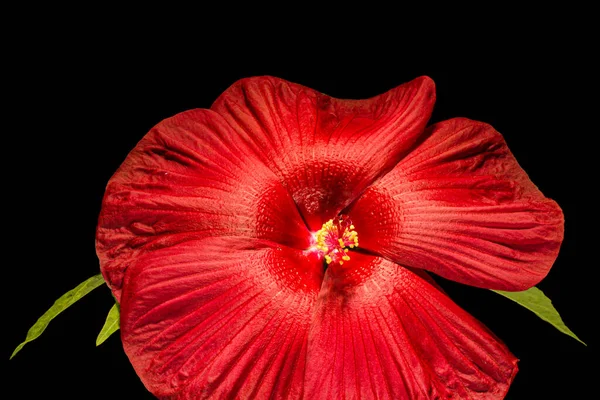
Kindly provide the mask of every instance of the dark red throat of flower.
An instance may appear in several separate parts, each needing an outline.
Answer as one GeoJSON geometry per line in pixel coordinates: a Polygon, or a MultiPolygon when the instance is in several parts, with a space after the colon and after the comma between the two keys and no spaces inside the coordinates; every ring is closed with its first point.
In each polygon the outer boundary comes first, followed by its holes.
{"type": "Polygon", "coordinates": [[[350,218],[347,215],[341,214],[339,216],[324,223],[319,231],[314,234],[315,243],[314,247],[324,259],[327,264],[338,264],[342,265],[351,259],[348,253],[349,249],[358,247],[358,236],[354,226],[350,218]]]}

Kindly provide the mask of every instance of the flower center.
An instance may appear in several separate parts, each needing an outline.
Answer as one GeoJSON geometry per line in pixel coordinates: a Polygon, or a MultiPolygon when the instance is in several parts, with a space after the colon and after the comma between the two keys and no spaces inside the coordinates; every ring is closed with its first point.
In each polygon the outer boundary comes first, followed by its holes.
{"type": "Polygon", "coordinates": [[[343,265],[345,261],[349,261],[348,248],[358,247],[358,235],[352,222],[347,215],[342,214],[337,217],[328,221],[322,225],[321,229],[315,233],[314,237],[316,242],[315,247],[323,256],[327,264],[336,263],[343,265]]]}

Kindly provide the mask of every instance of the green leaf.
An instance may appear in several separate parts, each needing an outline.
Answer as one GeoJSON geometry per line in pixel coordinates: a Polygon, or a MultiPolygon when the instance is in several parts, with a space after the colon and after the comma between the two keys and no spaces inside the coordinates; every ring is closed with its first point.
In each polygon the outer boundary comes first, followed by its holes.
{"type": "Polygon", "coordinates": [[[28,343],[39,337],[43,332],[51,321],[53,319],[59,314],[66,309],[96,288],[100,286],[105,282],[101,274],[98,274],[86,280],[73,289],[58,298],[49,310],[45,312],[29,330],[26,337],[25,341],[18,345],[12,354],[10,358],[11,359],[28,343]]]}
{"type": "Polygon", "coordinates": [[[115,332],[119,329],[120,312],[119,310],[118,303],[115,303],[110,310],[108,314],[104,325],[96,340],[96,346],[100,345],[109,337],[115,332]]]}
{"type": "Polygon", "coordinates": [[[584,342],[577,337],[563,322],[558,312],[554,307],[550,299],[539,289],[535,287],[533,287],[525,291],[517,292],[508,292],[496,290],[491,290],[517,303],[533,312],[539,317],[552,325],[561,332],[568,335],[587,346],[584,342]]]}

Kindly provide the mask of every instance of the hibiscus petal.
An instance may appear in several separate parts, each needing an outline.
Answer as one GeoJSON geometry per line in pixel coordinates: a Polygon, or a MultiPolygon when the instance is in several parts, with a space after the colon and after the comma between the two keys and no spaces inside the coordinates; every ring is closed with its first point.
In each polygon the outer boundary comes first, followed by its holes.
{"type": "Polygon", "coordinates": [[[517,360],[499,340],[480,323],[451,301],[446,295],[425,279],[405,268],[379,257],[353,254],[348,266],[352,271],[327,270],[317,304],[309,337],[306,365],[306,399],[354,399],[367,398],[390,399],[438,399],[457,398],[480,399],[500,399],[504,397],[517,371],[517,360]]]}
{"type": "Polygon", "coordinates": [[[308,259],[303,252],[264,241],[222,237],[193,240],[145,253],[132,263],[125,278],[121,306],[121,334],[125,350],[139,376],[150,391],[160,398],[179,399],[229,398],[297,398],[302,397],[307,337],[313,308],[323,275],[321,261],[308,259]]]}
{"type": "Polygon", "coordinates": [[[274,174],[260,161],[253,157],[250,149],[225,122],[219,115],[209,110],[192,110],[163,121],[155,127],[140,141],[108,183],[97,230],[97,250],[104,276],[118,298],[124,274],[129,264],[141,253],[194,238],[210,236],[237,235],[266,239],[301,249],[308,248],[310,234],[292,199],[274,174]]]}
{"type": "Polygon", "coordinates": [[[223,116],[239,135],[242,142],[275,173],[291,194],[312,231],[319,229],[324,222],[332,218],[380,175],[390,170],[421,134],[431,113],[435,97],[434,84],[428,77],[421,77],[369,100],[340,100],[322,94],[303,86],[272,77],[241,79],[224,92],[210,108],[223,116]]]}
{"type": "Polygon", "coordinates": [[[452,119],[428,128],[425,139],[389,173],[366,191],[349,212],[359,234],[361,246],[403,265],[429,270],[448,279],[471,285],[485,288],[517,291],[529,288],[545,277],[557,256],[563,237],[563,216],[560,207],[553,201],[545,198],[520,167],[500,134],[489,125],[465,119],[452,119]]]}

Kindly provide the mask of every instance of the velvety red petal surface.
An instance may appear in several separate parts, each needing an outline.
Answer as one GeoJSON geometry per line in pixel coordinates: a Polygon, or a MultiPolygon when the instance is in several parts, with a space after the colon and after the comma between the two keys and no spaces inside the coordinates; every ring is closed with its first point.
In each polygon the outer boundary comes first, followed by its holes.
{"type": "Polygon", "coordinates": [[[125,279],[121,305],[121,334],[125,349],[135,369],[147,388],[160,398],[180,399],[227,398],[295,398],[318,399],[343,398],[420,399],[453,398],[496,399],[503,397],[517,370],[516,360],[502,343],[428,281],[407,269],[383,259],[352,253],[352,263],[328,269],[323,277],[322,264],[299,251],[263,241],[224,237],[188,241],[141,255],[130,265],[125,279]]]}
{"type": "Polygon", "coordinates": [[[451,301],[448,297],[427,280],[407,269],[382,258],[354,254],[345,271],[327,270],[317,304],[309,337],[306,365],[306,399],[500,399],[504,397],[517,371],[516,359],[502,343],[481,324],[451,301]]]}
{"type": "Polygon", "coordinates": [[[167,119],[156,126],[141,140],[109,182],[106,191],[97,231],[97,251],[104,276],[119,300],[125,270],[137,258],[148,252],[194,238],[234,235],[270,240],[301,249],[308,248],[310,234],[290,196],[274,174],[252,155],[252,149],[238,137],[218,114],[208,110],[192,110],[167,119]]]}
{"type": "Polygon", "coordinates": [[[313,306],[316,300],[322,278],[322,263],[307,258],[299,251],[262,241],[234,238],[207,238],[199,240],[192,240],[141,255],[130,265],[125,278],[121,307],[121,335],[125,349],[136,371],[148,389],[161,398],[178,399],[237,398],[299,398],[303,395],[307,339],[313,306]]]}
{"type": "Polygon", "coordinates": [[[422,132],[430,116],[435,99],[434,83],[427,77],[418,78],[378,96],[365,100],[343,100],[330,97],[303,86],[272,77],[240,79],[216,100],[211,109],[221,114],[239,135],[240,141],[250,148],[252,156],[258,158],[276,174],[295,201],[311,230],[317,231],[324,222],[334,217],[382,173],[389,171],[413,144],[422,132]]]}
{"type": "Polygon", "coordinates": [[[506,290],[524,290],[534,285],[545,277],[557,256],[563,237],[563,216],[558,204],[545,197],[530,180],[512,155],[501,135],[488,125],[466,119],[452,119],[428,128],[422,141],[389,173],[368,189],[349,211],[360,237],[361,246],[400,264],[429,270],[446,278],[474,286],[506,290]]]}

